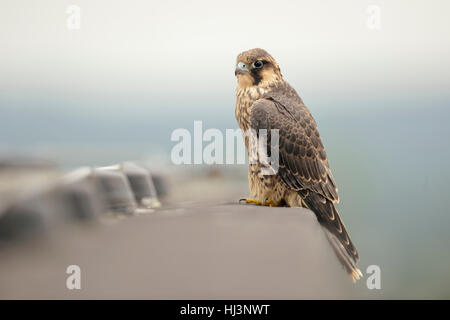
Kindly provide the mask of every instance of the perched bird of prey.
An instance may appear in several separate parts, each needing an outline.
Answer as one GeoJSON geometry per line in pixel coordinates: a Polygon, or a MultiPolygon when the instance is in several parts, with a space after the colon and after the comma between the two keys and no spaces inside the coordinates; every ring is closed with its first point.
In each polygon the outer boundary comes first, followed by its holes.
{"type": "MultiPolygon", "coordinates": [[[[283,78],[278,64],[272,56],[262,49],[252,49],[238,55],[235,72],[238,82],[236,93],[237,98],[235,112],[241,130],[245,133],[253,130],[257,134],[264,128],[267,133],[267,150],[270,150],[271,135],[272,129],[277,129],[279,138],[278,169],[275,174],[267,174],[262,170],[266,164],[258,160],[249,164],[249,176],[250,198],[242,200],[252,204],[275,206],[306,207],[313,211],[324,230],[339,260],[355,282],[362,274],[356,265],[359,259],[358,254],[335,207],[335,203],[339,202],[338,192],[318,130],[315,120],[297,93],[283,78]]],[[[250,152],[249,136],[244,135],[247,152],[250,152]]]]}

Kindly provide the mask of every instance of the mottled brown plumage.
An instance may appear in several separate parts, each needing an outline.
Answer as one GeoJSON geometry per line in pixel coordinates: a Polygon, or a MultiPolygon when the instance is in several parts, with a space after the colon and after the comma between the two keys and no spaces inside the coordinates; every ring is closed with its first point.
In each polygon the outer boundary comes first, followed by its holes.
{"type": "MultiPolygon", "coordinates": [[[[261,130],[265,128],[268,132],[268,150],[270,150],[270,129],[279,129],[279,165],[278,172],[274,175],[264,175],[261,170],[264,166],[260,162],[249,164],[249,182],[251,197],[263,204],[267,199],[273,204],[279,205],[283,204],[294,207],[307,207],[313,211],[322,225],[340,261],[355,281],[361,274],[356,265],[359,258],[357,251],[350,239],[334,204],[339,201],[336,183],[332,175],[326,153],[320,137],[316,123],[310,112],[294,89],[283,79],[277,62],[264,49],[254,49],[241,53],[237,58],[237,65],[235,73],[238,79],[236,110],[236,118],[242,130],[247,133],[249,129],[261,130]]],[[[245,143],[248,151],[250,150],[249,139],[245,136],[245,143]]]]}

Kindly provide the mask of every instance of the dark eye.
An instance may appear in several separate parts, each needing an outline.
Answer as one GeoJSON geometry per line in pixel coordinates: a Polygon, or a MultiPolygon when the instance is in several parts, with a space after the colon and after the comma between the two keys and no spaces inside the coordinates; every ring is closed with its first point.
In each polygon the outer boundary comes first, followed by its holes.
{"type": "Polygon", "coordinates": [[[253,65],[254,68],[262,68],[264,64],[262,61],[258,60],[254,62],[253,65]]]}

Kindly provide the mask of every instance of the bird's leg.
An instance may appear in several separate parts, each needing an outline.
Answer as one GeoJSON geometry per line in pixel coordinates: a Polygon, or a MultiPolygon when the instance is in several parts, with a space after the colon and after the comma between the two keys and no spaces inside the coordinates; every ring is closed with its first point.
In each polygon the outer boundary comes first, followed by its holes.
{"type": "Polygon", "coordinates": [[[249,198],[242,198],[244,199],[240,199],[239,202],[244,202],[244,200],[246,204],[252,204],[266,206],[273,207],[277,207],[281,206],[281,202],[275,203],[277,202],[273,202],[270,198],[267,198],[262,202],[258,200],[249,198]]]}
{"type": "Polygon", "coordinates": [[[265,206],[273,207],[277,207],[281,206],[281,203],[280,202],[276,203],[271,200],[270,198],[266,198],[266,199],[263,204],[265,206]]]}
{"type": "Polygon", "coordinates": [[[245,201],[246,204],[251,203],[249,204],[261,205],[265,205],[260,201],[255,199],[247,198],[242,198],[244,199],[240,199],[239,201],[241,204],[241,201],[245,201]]]}

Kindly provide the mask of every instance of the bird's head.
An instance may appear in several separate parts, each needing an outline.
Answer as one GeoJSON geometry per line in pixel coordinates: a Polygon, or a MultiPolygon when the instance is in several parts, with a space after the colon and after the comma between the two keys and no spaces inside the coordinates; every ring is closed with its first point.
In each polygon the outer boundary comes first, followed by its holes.
{"type": "Polygon", "coordinates": [[[265,86],[282,79],[282,76],[278,64],[272,56],[263,49],[256,48],[240,53],[237,58],[235,73],[238,80],[238,86],[242,88],[257,86],[265,86]]]}

